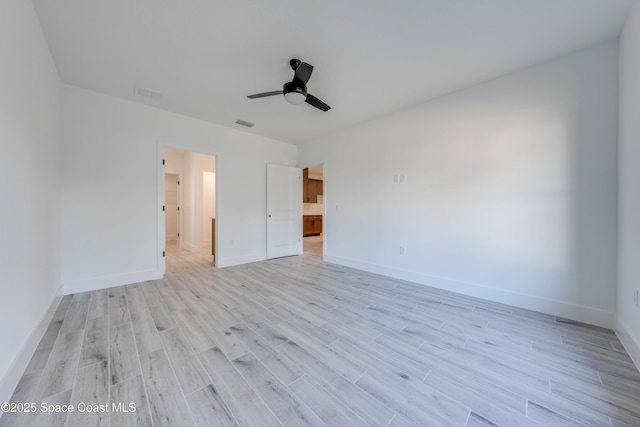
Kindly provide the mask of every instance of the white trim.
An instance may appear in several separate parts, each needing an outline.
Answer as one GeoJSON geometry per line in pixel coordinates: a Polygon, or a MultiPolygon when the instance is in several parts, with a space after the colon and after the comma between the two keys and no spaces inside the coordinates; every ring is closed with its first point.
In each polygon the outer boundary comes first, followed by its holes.
{"type": "Polygon", "coordinates": [[[61,301],[62,297],[61,293],[62,289],[62,284],[58,288],[55,292],[49,308],[29,335],[18,354],[11,363],[5,374],[0,381],[0,402],[4,402],[9,401],[22,376],[38,346],[46,331],[61,301]]]}
{"type": "Polygon", "coordinates": [[[391,277],[433,287],[526,309],[571,319],[582,322],[607,328],[614,328],[614,313],[596,308],[579,305],[557,300],[553,300],[473,283],[419,273],[345,258],[332,256],[325,256],[324,261],[391,277]]]}
{"type": "Polygon", "coordinates": [[[162,279],[164,272],[156,269],[119,274],[95,277],[87,279],[65,282],[63,284],[64,293],[65,295],[102,289],[146,281],[162,279]]]}
{"type": "Polygon", "coordinates": [[[216,266],[220,268],[255,262],[264,261],[266,260],[266,254],[262,254],[244,255],[243,256],[231,257],[220,258],[216,266]]]}
{"type": "Polygon", "coordinates": [[[634,336],[631,330],[619,315],[616,318],[615,332],[627,352],[633,361],[637,369],[640,371],[640,337],[634,336]]]}
{"type": "Polygon", "coordinates": [[[165,213],[162,208],[164,204],[165,194],[165,165],[163,164],[164,160],[164,146],[158,141],[156,141],[157,159],[156,158],[157,172],[157,205],[158,213],[156,218],[157,222],[157,269],[160,274],[164,275],[166,268],[164,252],[166,250],[165,245],[166,236],[165,235],[165,213]]]}

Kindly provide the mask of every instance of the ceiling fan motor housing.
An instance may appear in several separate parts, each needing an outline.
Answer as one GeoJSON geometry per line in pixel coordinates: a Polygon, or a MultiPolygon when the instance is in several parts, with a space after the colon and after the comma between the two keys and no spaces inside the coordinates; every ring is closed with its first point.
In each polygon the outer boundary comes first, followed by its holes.
{"type": "Polygon", "coordinates": [[[283,94],[286,100],[290,103],[296,105],[305,102],[307,95],[307,88],[303,85],[301,86],[294,81],[292,82],[288,82],[283,85],[283,94]]]}

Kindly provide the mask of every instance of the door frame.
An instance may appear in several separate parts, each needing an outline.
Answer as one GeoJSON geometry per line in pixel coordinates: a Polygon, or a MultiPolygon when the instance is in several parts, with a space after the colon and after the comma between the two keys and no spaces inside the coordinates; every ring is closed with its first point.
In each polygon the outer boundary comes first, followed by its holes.
{"type": "MultiPolygon", "coordinates": [[[[182,211],[183,202],[182,179],[183,173],[169,173],[165,172],[165,175],[169,174],[170,175],[176,175],[178,178],[178,211],[177,216],[178,220],[177,229],[178,229],[177,244],[179,248],[182,247],[183,229],[183,220],[182,216],[183,210],[182,211]]],[[[163,199],[164,203],[167,201],[163,199]]],[[[166,234],[165,236],[165,242],[166,240],[166,234]]],[[[167,189],[165,188],[163,191],[167,189]]],[[[166,216],[165,219],[166,222],[166,216]]]]}
{"type": "MultiPolygon", "coordinates": [[[[327,188],[325,184],[327,180],[326,165],[326,160],[322,160],[324,161],[308,162],[302,164],[297,166],[302,169],[311,167],[313,166],[322,165],[323,177],[323,197],[322,230],[322,259],[324,260],[326,256],[327,240],[328,233],[327,232],[327,213],[330,211],[327,209],[328,203],[327,205],[326,190],[327,188]]],[[[304,220],[304,207],[303,209],[303,222],[304,220]]],[[[304,243],[303,246],[304,249],[304,243]]]]}
{"type": "MultiPolygon", "coordinates": [[[[156,218],[157,224],[157,270],[160,275],[164,276],[166,269],[166,258],[164,254],[166,252],[165,241],[165,214],[162,208],[165,203],[165,187],[164,183],[165,167],[163,163],[164,157],[164,149],[167,148],[182,151],[214,156],[216,176],[215,185],[215,195],[216,199],[215,208],[215,246],[214,267],[218,268],[218,261],[220,258],[218,240],[219,232],[219,208],[220,204],[219,191],[219,161],[220,155],[212,151],[197,149],[186,144],[182,145],[169,143],[164,143],[156,140],[156,159],[157,171],[156,175],[157,189],[157,214],[156,218]]],[[[182,246],[183,232],[182,215],[180,215],[181,220],[180,225],[180,246],[182,246]]],[[[182,197],[182,187],[179,187],[180,197],[182,197]]],[[[182,174],[179,174],[182,183],[182,174]]]]}
{"type": "MultiPolygon", "coordinates": [[[[302,255],[303,251],[303,239],[302,192],[302,169],[295,166],[282,165],[271,163],[267,163],[266,168],[266,213],[265,217],[266,233],[266,241],[265,254],[267,260],[281,257],[302,255]],[[270,176],[270,170],[275,170],[275,168],[287,169],[287,175],[294,171],[298,178],[293,180],[298,184],[299,194],[291,199],[290,192],[285,192],[289,197],[289,201],[297,200],[296,219],[299,225],[297,237],[298,241],[296,245],[295,253],[288,252],[284,254],[280,253],[278,255],[270,254],[270,243],[274,242],[272,233],[275,229],[275,221],[280,221],[280,217],[270,210],[270,205],[274,200],[272,192],[273,188],[270,176]],[[277,218],[271,219],[273,213],[277,218]]],[[[286,247],[293,247],[292,244],[286,247]]],[[[279,186],[274,187],[279,189],[279,186]]]]}

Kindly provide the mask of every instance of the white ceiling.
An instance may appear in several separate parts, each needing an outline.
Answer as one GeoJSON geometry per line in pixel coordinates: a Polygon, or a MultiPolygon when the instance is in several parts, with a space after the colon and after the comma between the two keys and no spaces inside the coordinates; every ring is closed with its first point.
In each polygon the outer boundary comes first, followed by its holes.
{"type": "Polygon", "coordinates": [[[633,0],[291,0],[107,0],[33,0],[63,82],[288,142],[298,143],[385,115],[429,99],[618,36],[633,0]],[[327,114],[308,105],[292,106],[279,97],[248,100],[245,95],[278,89],[293,77],[287,61],[295,56],[315,67],[308,85],[309,92],[333,107],[327,114]],[[134,85],[163,93],[158,101],[133,96],[134,85]],[[233,124],[238,118],[256,123],[249,129],[233,124]]]}

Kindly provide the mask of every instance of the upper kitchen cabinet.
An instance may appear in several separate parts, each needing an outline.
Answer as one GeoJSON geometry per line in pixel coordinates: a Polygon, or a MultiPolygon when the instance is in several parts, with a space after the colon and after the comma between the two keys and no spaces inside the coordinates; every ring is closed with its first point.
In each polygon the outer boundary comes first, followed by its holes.
{"type": "Polygon", "coordinates": [[[303,171],[303,202],[308,203],[317,203],[317,195],[323,195],[323,180],[311,179],[308,176],[308,170],[306,167],[303,171]]]}

